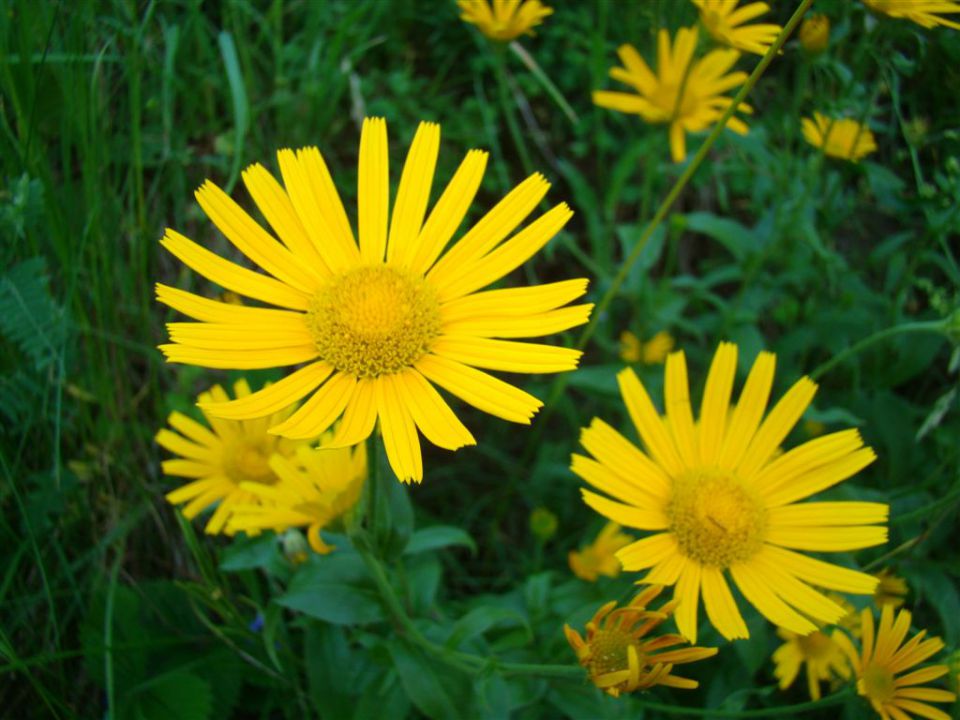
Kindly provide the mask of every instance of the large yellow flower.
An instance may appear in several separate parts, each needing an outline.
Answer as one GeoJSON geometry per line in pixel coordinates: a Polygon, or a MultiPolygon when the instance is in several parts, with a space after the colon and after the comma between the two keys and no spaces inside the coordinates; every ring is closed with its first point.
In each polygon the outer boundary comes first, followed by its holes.
{"type": "Polygon", "coordinates": [[[909,20],[926,28],[942,26],[960,30],[960,23],[941,17],[942,14],[960,13],[960,4],[951,0],[862,0],[866,5],[876,12],[882,13],[894,18],[909,20]]]}
{"type": "Polygon", "coordinates": [[[599,418],[581,433],[581,443],[596,459],[574,454],[572,471],[617,501],[584,489],[584,501],[603,516],[626,527],[655,532],[616,553],[626,571],[651,570],[640,582],[676,586],[675,597],[682,600],[676,614],[679,630],[692,641],[696,641],[699,600],[702,593],[709,621],[728,639],[748,637],[747,628],[724,576],[728,572],[748,601],[774,624],[804,635],[818,629],[811,619],[835,624],[847,611],[809,585],[851,593],[872,594],[877,584],[876,577],[799,554],[794,550],[840,552],[885,543],[886,531],[887,505],[869,502],[796,502],[852,476],[876,458],[855,429],[832,433],[778,455],[779,447],[812,400],[817,385],[802,377],[763,419],[773,383],[775,355],[759,353],[736,405],[731,408],[731,396],[737,365],[737,346],[723,342],[717,351],[707,379],[698,422],[694,420],[688,388],[686,363],[682,350],[668,356],[665,372],[665,419],[660,414],[631,368],[621,372],[617,377],[629,413],[647,451],[643,452],[599,418]]]}
{"type": "Polygon", "coordinates": [[[366,446],[362,443],[353,448],[313,449],[301,446],[292,459],[275,453],[269,460],[269,466],[280,481],[273,485],[244,483],[240,486],[260,502],[235,505],[228,527],[231,532],[243,531],[255,533],[267,529],[282,532],[294,527],[306,527],[308,541],[315,551],[322,554],[329,553],[333,548],[322,540],[319,531],[349,511],[358,501],[367,475],[366,446]]]}
{"type": "Polygon", "coordinates": [[[829,118],[815,111],[813,119],[801,118],[802,133],[807,142],[820,149],[828,156],[856,162],[877,149],[874,137],[870,129],[855,120],[844,118],[829,118]]]}
{"type": "Polygon", "coordinates": [[[532,28],[542,23],[543,19],[553,13],[552,8],[543,4],[540,0],[492,0],[492,6],[489,0],[456,0],[461,12],[461,19],[478,27],[483,34],[490,39],[503,42],[512,40],[523,34],[534,34],[532,28]]]}
{"type": "Polygon", "coordinates": [[[487,153],[470,151],[424,221],[441,137],[438,124],[421,123],[407,156],[391,214],[386,123],[381,119],[365,120],[359,149],[358,245],[329,172],[316,147],[277,153],[285,188],[259,163],[243,172],[244,182],[280,243],[210,181],[196,192],[200,205],[229,241],[269,275],[254,272],[209,252],[170,228],[161,243],[184,263],[216,283],[275,308],[229,305],[158,284],[158,300],[200,322],[168,324],[172,343],[160,347],[170,361],[215,368],[262,368],[306,364],[271,387],[232,402],[208,402],[201,405],[211,415],[234,419],[263,417],[313,394],[287,421],[270,424],[269,432],[296,439],[320,436],[343,415],[328,447],[352,446],[370,436],[378,417],[389,462],[400,480],[422,480],[422,459],[417,430],[439,447],[454,449],[476,442],[433,386],[439,386],[477,408],[510,421],[527,425],[542,404],[538,399],[478,369],[525,373],[551,373],[574,369],[581,353],[577,350],[511,340],[553,334],[587,322],[592,305],[561,307],[585,293],[587,280],[572,280],[522,288],[478,291],[514,270],[544,246],[573,215],[562,202],[508,238],[545,197],[549,184],[539,173],[527,178],[443,253],[470,207],[486,166],[487,153]]]}
{"type": "MultiPolygon", "coordinates": [[[[267,432],[268,427],[284,421],[293,408],[281,408],[268,417],[242,421],[220,419],[204,412],[211,429],[179,412],[172,413],[168,421],[173,430],[163,428],[156,435],[157,444],[181,457],[163,461],[162,469],[165,474],[193,479],[189,483],[166,494],[166,500],[175,505],[186,503],[182,511],[185,518],[191,519],[207,508],[219,504],[205,527],[206,533],[214,534],[231,530],[226,526],[231,514],[238,504],[257,502],[257,496],[249,492],[248,487],[276,484],[278,477],[269,465],[270,455],[291,456],[303,443],[280,438],[267,432]]],[[[229,395],[219,386],[215,386],[197,398],[201,404],[229,401],[229,395]]],[[[249,386],[245,380],[238,380],[234,386],[235,398],[245,398],[251,395],[249,386]]]]}
{"type": "Polygon", "coordinates": [[[943,664],[930,666],[905,674],[901,674],[928,659],[944,647],[943,641],[935,637],[924,640],[925,630],[919,632],[907,642],[903,642],[911,626],[911,612],[900,610],[895,619],[893,606],[885,605],[882,610],[879,626],[874,634],[874,619],[872,609],[866,608],[861,611],[862,630],[861,637],[862,652],[858,654],[848,638],[840,633],[836,639],[852,663],[857,680],[858,693],[866,698],[883,720],[910,720],[910,713],[932,720],[950,720],[950,715],[926,703],[956,701],[955,693],[935,688],[917,687],[947,674],[950,668],[943,664]]]}
{"type": "MultiPolygon", "coordinates": [[[[636,49],[627,43],[617,50],[624,67],[611,68],[610,77],[631,86],[636,93],[594,91],[592,100],[596,105],[621,112],[638,114],[646,123],[657,124],[670,124],[669,135],[672,158],[677,163],[686,157],[685,133],[705,130],[716,122],[732,101],[722,93],[742,84],[748,75],[742,71],[727,73],[741,55],[735,50],[713,50],[701,59],[694,62],[693,58],[697,43],[698,32],[697,28],[680,28],[672,47],[668,31],[661,29],[658,35],[657,73],[653,73],[636,49]]],[[[730,129],[740,134],[748,133],[748,126],[739,118],[731,117],[727,124],[730,129]]],[[[751,112],[749,106],[741,103],[740,110],[751,112]]]]}
{"type": "Polygon", "coordinates": [[[629,604],[618,608],[615,600],[602,606],[586,624],[584,637],[568,625],[564,625],[564,632],[580,663],[588,672],[588,677],[597,687],[614,697],[637,690],[645,690],[656,685],[685,689],[694,689],[699,686],[696,681],[673,674],[673,666],[698,661],[717,654],[717,648],[687,647],[666,650],[688,642],[682,636],[670,633],[647,638],[646,636],[675,612],[678,600],[669,601],[656,609],[647,609],[650,604],[662,591],[662,586],[651,586],[639,592],[629,604]]]}
{"type": "Polygon", "coordinates": [[[770,6],[763,2],[754,2],[738,8],[738,0],[691,0],[699,8],[701,21],[711,35],[717,42],[736,49],[760,55],[764,55],[776,39],[782,29],[779,25],[769,23],[743,26],[747,22],[770,11],[770,6]]]}

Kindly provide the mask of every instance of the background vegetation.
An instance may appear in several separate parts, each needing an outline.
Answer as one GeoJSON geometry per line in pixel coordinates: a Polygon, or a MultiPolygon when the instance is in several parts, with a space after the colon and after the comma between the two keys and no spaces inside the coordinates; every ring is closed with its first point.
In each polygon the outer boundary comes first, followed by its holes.
{"type": "MultiPolygon", "coordinates": [[[[514,54],[494,48],[447,3],[431,0],[246,2],[10,2],[0,7],[0,705],[10,717],[115,718],[326,717],[656,717],[645,701],[730,710],[804,702],[802,683],[785,694],[776,689],[770,658],[777,636],[752,613],[751,641],[721,645],[720,658],[695,667],[701,690],[614,701],[580,679],[513,676],[486,668],[458,671],[404,644],[344,541],[336,554],[295,566],[273,538],[233,543],[201,536],[166,504],[154,434],[173,408],[187,412],[211,373],[165,366],[157,349],[167,312],[152,299],[154,281],[210,291],[157,247],[165,225],[224,251],[191,195],[209,177],[251,206],[236,183],[240,168],[256,160],[272,167],[275,148],[320,146],[349,208],[353,203],[359,122],[367,114],[387,117],[395,168],[420,119],[438,120],[444,128],[438,178],[448,178],[468,147],[485,147],[493,153],[475,215],[534,169],[549,176],[551,201],[568,200],[578,215],[524,272],[539,279],[591,276],[591,296],[600,296],[682,167],[670,163],[665,130],[590,105],[590,91],[603,87],[618,44],[631,41],[650,57],[656,29],[694,24],[696,8],[680,1],[557,3],[536,37],[521,41],[577,112],[574,125],[514,54]],[[492,71],[503,60],[510,75],[501,88],[492,71]]],[[[909,581],[915,624],[943,637],[952,652],[960,639],[956,523],[960,497],[958,386],[960,207],[960,33],[870,16],[858,2],[817,3],[833,22],[830,50],[813,59],[791,40],[753,91],[749,136],[723,135],[599,324],[582,363],[546,420],[525,432],[457,405],[482,442],[458,453],[428,452],[425,483],[396,493],[386,540],[403,602],[422,630],[451,647],[519,662],[575,663],[560,626],[584,621],[606,599],[629,597],[632,577],[587,584],[568,572],[566,553],[594,536],[603,522],[579,501],[578,481],[566,467],[580,429],[596,414],[621,426],[626,419],[615,388],[619,333],[628,329],[644,338],[666,329],[688,353],[696,397],[718,340],[739,342],[744,366],[761,347],[778,353],[778,392],[803,372],[823,371],[817,402],[807,417],[832,429],[856,424],[880,459],[835,495],[891,502],[890,544],[857,556],[872,569],[890,567],[909,581]],[[879,151],[857,165],[824,158],[800,136],[800,119],[816,110],[864,119],[876,133],[879,151]],[[556,514],[558,531],[546,540],[531,533],[530,514],[539,507],[556,514]]],[[[637,368],[656,397],[663,368],[637,368]]],[[[523,387],[546,398],[551,378],[532,378],[523,387]]],[[[843,706],[844,717],[861,717],[866,708],[856,699],[843,706]]],[[[776,3],[775,19],[785,23],[793,3],[776,3]]]]}

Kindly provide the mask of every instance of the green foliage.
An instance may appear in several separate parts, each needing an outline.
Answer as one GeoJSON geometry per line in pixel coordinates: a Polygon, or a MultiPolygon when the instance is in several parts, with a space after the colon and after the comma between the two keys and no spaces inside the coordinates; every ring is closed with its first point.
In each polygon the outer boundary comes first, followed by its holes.
{"type": "MultiPolygon", "coordinates": [[[[510,284],[590,276],[590,302],[602,298],[684,166],[669,162],[665,130],[591,105],[590,91],[613,87],[606,76],[623,41],[652,58],[656,30],[694,24],[695,8],[684,1],[559,3],[537,34],[500,53],[459,17],[453,0],[274,2],[41,3],[13,0],[0,11],[0,604],[0,660],[5,713],[12,717],[205,718],[637,718],[749,709],[777,716],[807,699],[802,681],[780,692],[769,659],[780,641],[770,625],[749,614],[750,641],[730,644],[708,629],[700,644],[720,646],[720,658],[690,667],[701,688],[611,699],[587,682],[562,634],[563,623],[580,628],[605,601],[630,599],[635,575],[581,582],[568,571],[567,553],[593,539],[603,523],[582,501],[568,462],[580,429],[599,416],[634,437],[616,388],[621,331],[646,339],[668,330],[687,354],[695,399],[718,341],[739,343],[742,375],[762,348],[777,352],[777,392],[806,372],[821,386],[806,420],[832,431],[856,425],[879,456],[875,465],[824,497],[891,503],[890,542],[855,556],[870,571],[888,567],[908,580],[914,627],[942,637],[952,652],[960,641],[957,530],[960,501],[960,270],[956,238],[960,235],[960,33],[870,15],[859,2],[817,4],[833,24],[830,50],[810,58],[791,39],[750,94],[749,135],[723,134],[641,254],[595,327],[582,363],[530,429],[512,426],[458,404],[454,408],[480,442],[476,448],[425,451],[426,480],[413,488],[389,481],[383,457],[370,455],[381,482],[339,534],[324,534],[335,552],[300,562],[274,533],[228,539],[205,536],[167,505],[154,435],[172,409],[196,416],[195,394],[235,375],[165,367],[157,349],[173,316],[153,301],[156,280],[211,297],[220,292],[161,253],[156,240],[171,226],[226,257],[231,250],[200,212],[191,192],[209,177],[250,208],[238,174],[252,161],[276,171],[275,149],[316,144],[323,152],[350,214],[355,206],[358,126],[364,115],[384,115],[389,123],[394,184],[407,142],[422,118],[443,124],[437,183],[446,182],[469,147],[491,150],[487,176],[466,222],[473,221],[533,169],[552,181],[548,202],[568,201],[577,216],[510,284]],[[856,165],[824,157],[803,141],[799,120],[817,111],[861,119],[874,130],[879,150],[856,165]],[[530,514],[538,508],[557,516],[558,532],[549,538],[530,533],[530,514]]],[[[870,717],[869,708],[856,697],[803,709],[806,717],[870,717]]],[[[635,366],[653,397],[662,397],[662,366],[635,366]]],[[[554,378],[511,379],[544,400],[550,399],[554,378]]],[[[810,438],[816,426],[802,422],[787,445],[810,438]]],[[[794,5],[779,3],[769,18],[785,23],[794,5]]],[[[744,56],[736,67],[750,72],[758,58],[744,56]]],[[[688,143],[695,152],[707,133],[692,133],[688,143]]],[[[262,370],[253,384],[281,376],[262,370]]]]}

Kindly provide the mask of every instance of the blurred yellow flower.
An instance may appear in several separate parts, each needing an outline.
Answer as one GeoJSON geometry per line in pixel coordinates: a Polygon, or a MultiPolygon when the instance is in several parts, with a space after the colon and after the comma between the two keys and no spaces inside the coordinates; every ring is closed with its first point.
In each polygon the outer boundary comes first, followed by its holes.
{"type": "Polygon", "coordinates": [[[823,52],[828,47],[829,43],[830,24],[829,20],[825,15],[814,13],[805,18],[799,30],[799,37],[802,47],[808,52],[813,54],[823,52]]]}
{"type": "Polygon", "coordinates": [[[951,0],[862,0],[866,5],[876,12],[882,13],[894,18],[909,20],[926,28],[932,28],[938,26],[943,26],[955,29],[960,29],[960,23],[941,17],[942,14],[960,13],[960,4],[951,0]]]}
{"type": "Polygon", "coordinates": [[[889,605],[894,609],[898,609],[904,604],[908,589],[906,581],[902,578],[895,575],[888,569],[884,569],[874,575],[880,580],[874,595],[874,601],[878,608],[882,609],[885,605],[889,605]]]}
{"type": "Polygon", "coordinates": [[[805,118],[801,120],[803,136],[813,146],[821,149],[826,155],[856,162],[877,149],[873,134],[868,127],[852,119],[840,118],[829,118],[815,111],[813,119],[805,118]]]}
{"type": "Polygon", "coordinates": [[[621,532],[622,528],[618,523],[608,522],[592,543],[585,546],[579,551],[570,551],[568,555],[569,566],[574,574],[585,581],[595,582],[601,574],[608,577],[615,577],[621,572],[621,564],[614,554],[620,549],[631,543],[634,538],[621,532]]]}
{"type": "Polygon", "coordinates": [[[291,528],[305,528],[309,544],[317,553],[326,554],[334,548],[323,541],[318,532],[351,509],[359,499],[367,473],[366,445],[361,443],[352,448],[318,449],[299,446],[293,459],[275,453],[269,460],[270,467],[279,478],[279,482],[271,486],[243,483],[242,488],[258,499],[257,503],[237,504],[229,521],[228,528],[231,532],[246,531],[255,533],[268,528],[280,533],[291,528]]]}
{"type": "Polygon", "coordinates": [[[661,331],[654,335],[648,342],[644,343],[633,333],[629,331],[623,331],[620,336],[620,357],[625,362],[632,363],[640,361],[646,364],[661,364],[665,361],[666,357],[673,348],[675,343],[674,339],[667,331],[661,331]]]}
{"type": "Polygon", "coordinates": [[[456,0],[461,12],[461,20],[474,25],[487,37],[493,40],[505,42],[516,38],[523,34],[534,34],[532,28],[542,23],[544,18],[553,13],[553,9],[545,5],[539,0],[492,0],[492,7],[489,0],[456,0]]]}
{"type": "Polygon", "coordinates": [[[808,378],[800,378],[767,414],[776,360],[770,352],[759,353],[736,403],[731,403],[738,356],[737,345],[721,342],[707,377],[698,419],[694,418],[683,351],[672,353],[666,360],[664,387],[664,418],[631,368],[617,375],[626,408],[646,448],[642,450],[598,417],[581,433],[580,443],[594,458],[576,454],[572,458],[572,470],[604,495],[583,488],[584,502],[608,519],[652,534],[616,552],[626,571],[650,570],[641,582],[676,586],[674,597],[682,601],[675,616],[681,633],[695,642],[701,595],[711,624],[727,639],[748,638],[748,630],[724,575],[729,574],[748,602],[773,623],[804,636],[818,629],[811,618],[823,623],[837,623],[848,611],[811,585],[847,593],[872,594],[878,582],[873,576],[802,554],[806,552],[842,552],[886,543],[888,505],[874,502],[799,502],[854,475],[876,459],[855,429],[832,433],[775,455],[778,449],[811,402],[818,386],[808,378]]]}
{"type": "Polygon", "coordinates": [[[774,675],[778,678],[780,690],[785,690],[793,684],[801,668],[805,664],[808,690],[813,701],[821,698],[820,683],[837,679],[848,680],[851,676],[851,669],[846,656],[834,637],[840,630],[834,630],[829,634],[820,630],[804,635],[800,635],[791,631],[780,628],[776,631],[785,642],[773,653],[773,660],[775,664],[774,675]]]}
{"type": "Polygon", "coordinates": [[[676,634],[663,634],[644,641],[645,636],[668,618],[676,608],[677,600],[670,601],[656,610],[647,610],[647,606],[662,592],[662,586],[652,586],[642,591],[626,606],[618,608],[615,600],[603,605],[586,625],[584,638],[568,625],[564,625],[564,632],[580,663],[588,672],[589,679],[599,688],[614,697],[637,690],[644,690],[657,685],[686,689],[696,689],[698,682],[671,674],[675,665],[694,662],[717,654],[717,648],[690,647],[664,651],[666,648],[687,643],[686,638],[676,634]]]}
{"type": "MultiPolygon", "coordinates": [[[[178,412],[171,413],[167,421],[174,430],[162,429],[156,435],[156,443],[180,457],[163,461],[161,470],[167,475],[190,478],[191,482],[166,494],[166,500],[175,505],[186,503],[182,510],[184,517],[191,519],[208,507],[219,503],[204,529],[209,534],[224,532],[229,517],[235,506],[244,503],[257,502],[257,496],[250,493],[246,486],[273,485],[278,479],[268,462],[271,455],[290,456],[307,441],[291,441],[268,433],[268,428],[285,420],[293,408],[288,407],[265,417],[249,420],[224,420],[203,412],[210,428],[178,412]]],[[[198,403],[225,402],[231,399],[221,386],[215,386],[198,396],[198,403]]],[[[242,379],[234,384],[235,398],[244,398],[251,394],[248,383],[242,379]]]]}
{"type": "Polygon", "coordinates": [[[732,48],[764,56],[783,28],[775,24],[760,24],[743,26],[745,23],[770,11],[770,6],[763,2],[754,2],[738,8],[738,0],[691,0],[699,8],[701,21],[715,41],[732,48]]]}
{"type": "MultiPolygon", "coordinates": [[[[667,31],[662,28],[658,34],[657,73],[653,73],[636,49],[627,43],[617,50],[624,67],[613,67],[609,73],[611,78],[631,86],[635,92],[594,91],[592,100],[596,105],[624,113],[637,114],[646,122],[652,124],[669,124],[669,137],[672,159],[679,163],[687,156],[685,133],[705,130],[717,121],[732,101],[722,94],[742,84],[748,76],[743,71],[728,72],[741,55],[735,50],[712,50],[700,60],[694,61],[698,32],[697,28],[680,28],[673,44],[667,31]]],[[[745,135],[749,128],[740,118],[731,117],[727,126],[734,132],[745,135]]],[[[748,113],[753,110],[742,103],[738,109],[748,113]]]]}
{"type": "Polygon", "coordinates": [[[948,714],[924,702],[953,702],[956,698],[954,693],[936,688],[916,687],[948,674],[950,668],[945,664],[929,666],[906,674],[904,672],[926,660],[944,647],[943,641],[935,637],[923,640],[926,630],[921,631],[904,644],[911,622],[911,612],[902,609],[894,618],[894,610],[889,604],[882,608],[879,628],[874,633],[874,617],[871,609],[866,608],[861,611],[862,634],[861,653],[857,653],[852,643],[845,635],[838,633],[835,638],[852,664],[857,681],[857,692],[866,698],[881,718],[910,719],[912,713],[931,720],[951,720],[948,714]]]}

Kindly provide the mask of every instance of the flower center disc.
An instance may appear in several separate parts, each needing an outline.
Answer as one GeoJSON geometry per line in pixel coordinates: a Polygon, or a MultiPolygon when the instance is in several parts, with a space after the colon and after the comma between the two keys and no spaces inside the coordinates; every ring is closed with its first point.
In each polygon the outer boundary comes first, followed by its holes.
{"type": "Polygon", "coordinates": [[[766,529],[766,512],[759,498],[741,483],[738,478],[718,470],[692,470],[676,479],[672,497],[666,508],[671,527],[681,551],[688,557],[705,565],[722,568],[747,560],[761,549],[766,529]]]}
{"type": "Polygon", "coordinates": [[[594,676],[599,676],[604,674],[626,670],[628,666],[628,648],[634,643],[634,639],[629,635],[622,632],[605,630],[596,633],[589,643],[592,651],[590,662],[590,669],[594,676]]]}
{"type": "Polygon", "coordinates": [[[804,657],[810,659],[817,660],[825,658],[830,655],[834,644],[832,639],[824,633],[819,631],[816,631],[806,636],[799,637],[797,641],[804,657]]]}
{"type": "Polygon", "coordinates": [[[259,447],[243,444],[232,449],[228,454],[225,464],[228,476],[236,483],[247,482],[254,482],[266,484],[273,484],[276,479],[268,464],[266,455],[259,447]]]}
{"type": "Polygon", "coordinates": [[[895,688],[893,675],[887,667],[872,663],[864,668],[862,677],[863,689],[868,697],[878,703],[882,704],[891,700],[895,693],[895,688]]]}
{"type": "Polygon", "coordinates": [[[433,290],[422,278],[398,269],[381,265],[358,268],[339,277],[317,293],[306,314],[307,324],[312,333],[321,358],[340,371],[362,378],[371,378],[398,372],[411,365],[428,351],[430,343],[440,332],[439,304],[433,290]]]}

